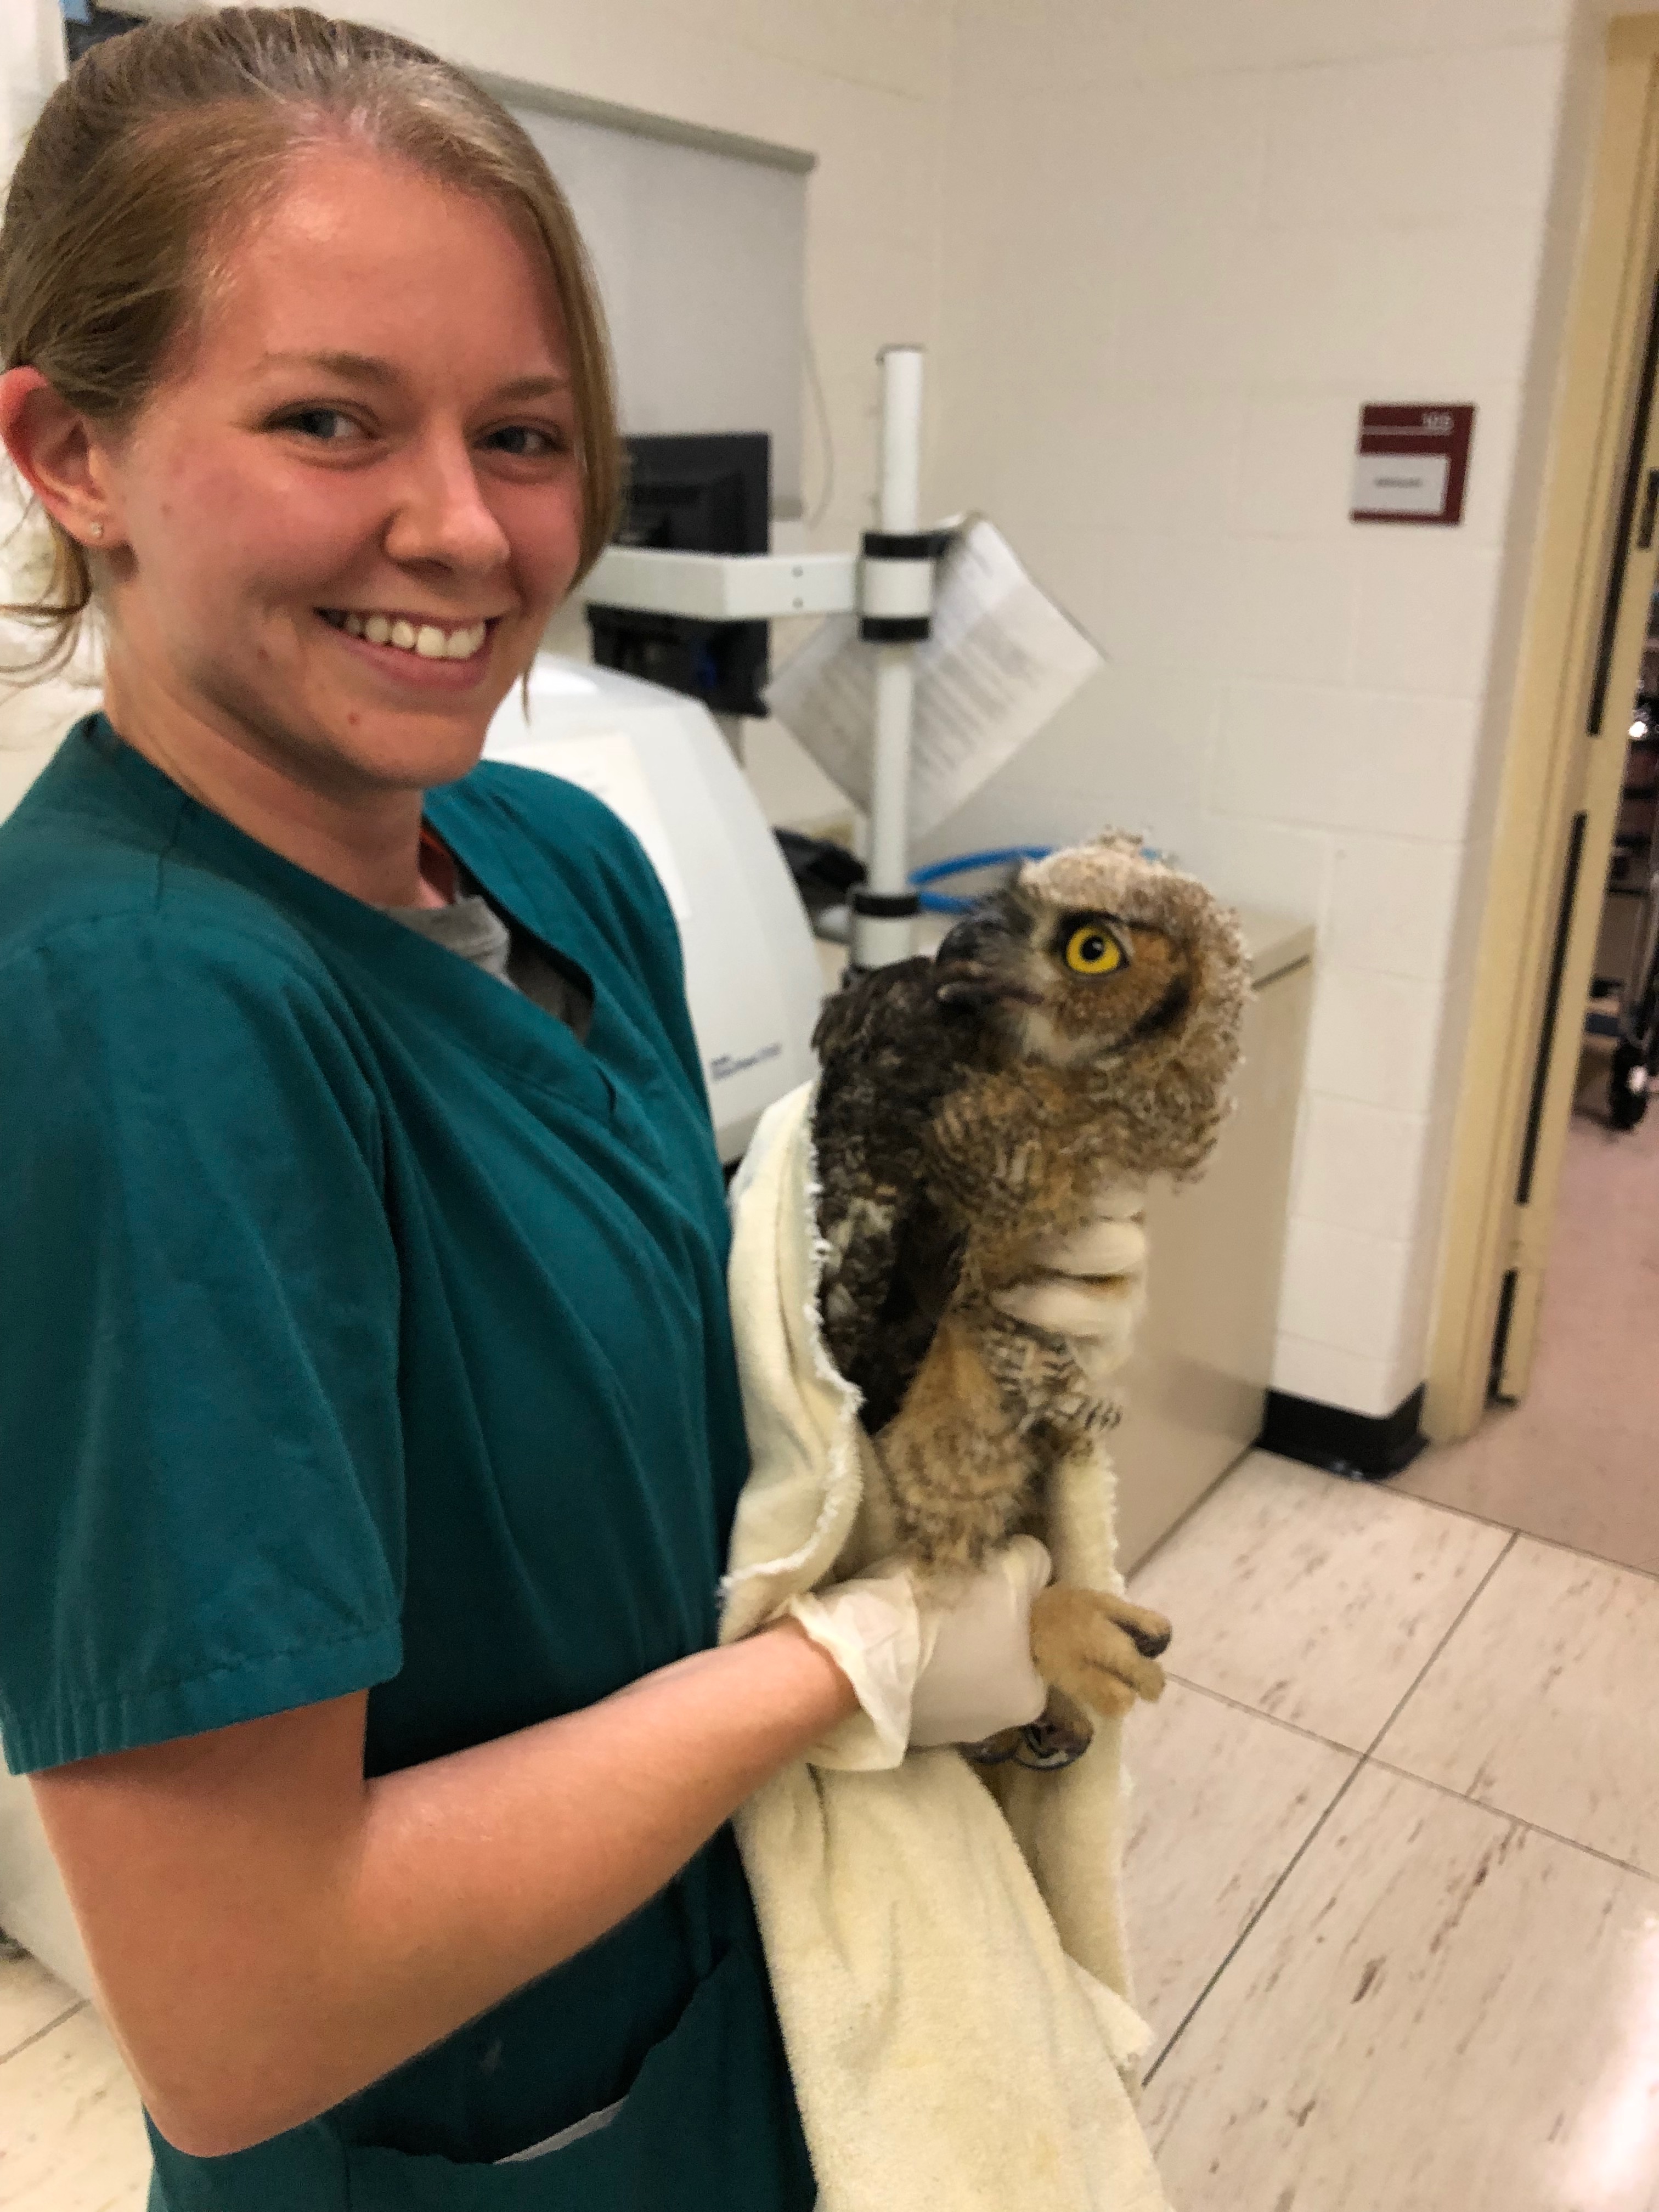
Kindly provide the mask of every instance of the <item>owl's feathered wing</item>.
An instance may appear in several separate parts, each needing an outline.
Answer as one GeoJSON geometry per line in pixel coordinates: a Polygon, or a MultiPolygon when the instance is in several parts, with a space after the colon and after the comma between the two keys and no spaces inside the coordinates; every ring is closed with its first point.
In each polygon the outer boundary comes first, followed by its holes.
{"type": "Polygon", "coordinates": [[[983,1068],[984,1042],[973,1022],[939,1003],[935,963],[921,957],[880,969],[857,980],[826,1003],[813,1039],[822,1070],[814,1110],[813,1131],[820,1175],[819,1228],[826,1247],[820,1296],[827,1345],[838,1370],[862,1392],[864,1425],[873,1436],[892,1418],[917,1371],[957,1283],[965,1233],[936,1195],[927,1150],[927,1134],[943,1101],[983,1068]]]}

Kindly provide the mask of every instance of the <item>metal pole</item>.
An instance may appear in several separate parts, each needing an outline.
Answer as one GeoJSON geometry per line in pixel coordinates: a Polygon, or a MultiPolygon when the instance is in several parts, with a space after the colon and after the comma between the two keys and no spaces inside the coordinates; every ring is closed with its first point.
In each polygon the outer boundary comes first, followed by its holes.
{"type": "MultiPolygon", "coordinates": [[[[908,801],[915,696],[915,642],[876,643],[875,720],[868,878],[862,893],[854,900],[851,957],[855,968],[872,969],[910,957],[913,946],[915,910],[908,879],[908,801]],[[860,911],[862,900],[905,911],[886,913],[860,911]]],[[[890,537],[916,534],[920,508],[923,353],[917,346],[893,346],[883,351],[882,468],[879,507],[881,532],[890,537]]]]}

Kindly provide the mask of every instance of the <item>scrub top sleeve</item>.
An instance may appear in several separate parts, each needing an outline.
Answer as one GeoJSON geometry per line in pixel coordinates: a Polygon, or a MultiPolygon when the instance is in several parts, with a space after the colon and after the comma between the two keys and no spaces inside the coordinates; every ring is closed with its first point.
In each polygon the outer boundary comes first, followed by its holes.
{"type": "Polygon", "coordinates": [[[0,970],[0,1731],[15,1773],[199,1732],[369,1687],[399,1671],[404,1537],[398,1377],[399,1271],[383,1194],[380,1112],[343,1003],[287,945],[168,924],[161,915],[76,924],[0,970]]]}

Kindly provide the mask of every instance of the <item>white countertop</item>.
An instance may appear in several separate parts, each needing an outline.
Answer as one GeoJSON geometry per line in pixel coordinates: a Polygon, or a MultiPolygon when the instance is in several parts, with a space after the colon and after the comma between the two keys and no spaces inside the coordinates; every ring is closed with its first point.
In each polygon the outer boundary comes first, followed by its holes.
{"type": "Polygon", "coordinates": [[[1314,924],[1274,912],[1250,908],[1239,908],[1239,920],[1251,963],[1252,980],[1258,988],[1311,959],[1315,948],[1314,924]]]}

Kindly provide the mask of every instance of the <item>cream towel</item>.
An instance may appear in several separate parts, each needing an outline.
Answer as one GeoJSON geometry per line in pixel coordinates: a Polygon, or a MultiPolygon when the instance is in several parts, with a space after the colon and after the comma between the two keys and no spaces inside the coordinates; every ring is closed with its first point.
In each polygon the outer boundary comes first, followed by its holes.
{"type": "MultiPolygon", "coordinates": [[[[750,1800],[736,1821],[825,2212],[1168,2212],[1131,2096],[1150,2038],[1131,2004],[1119,1906],[1122,1811],[1119,1723],[1103,1723],[1085,1758],[1057,1774],[994,1769],[997,1798],[954,1750],[911,1753],[897,1770],[868,1772],[790,1766],[750,1800]]],[[[831,1366],[819,1330],[810,1088],[780,1101],[763,1118],[734,1190],[730,1289],[753,1468],[734,1522],[721,1640],[748,1634],[797,1592],[862,1571],[879,1541],[879,1469],[857,1419],[857,1394],[831,1366]]],[[[1065,1578],[1115,1589],[1109,1468],[1103,1456],[1056,1483],[1043,1533],[1065,1578]]]]}

